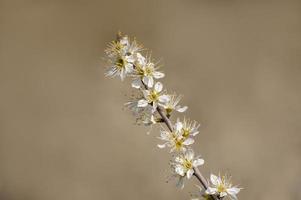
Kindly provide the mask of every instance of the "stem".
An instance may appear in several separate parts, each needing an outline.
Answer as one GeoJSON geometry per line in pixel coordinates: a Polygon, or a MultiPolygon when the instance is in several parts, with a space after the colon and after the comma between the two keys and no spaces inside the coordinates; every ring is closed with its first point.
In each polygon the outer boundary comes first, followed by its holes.
{"type": "MultiPolygon", "coordinates": [[[[157,111],[161,117],[163,121],[166,125],[170,131],[171,132],[173,132],[173,126],[170,119],[165,114],[162,108],[158,104],[156,111],[157,109],[157,111]]],[[[197,167],[194,167],[193,170],[194,170],[194,174],[193,174],[198,180],[206,191],[208,187],[208,184],[206,180],[197,167]]],[[[215,200],[219,200],[222,199],[214,195],[209,195],[215,200]]],[[[146,90],[148,87],[142,82],[146,90]]]]}
{"type": "MultiPolygon", "coordinates": [[[[208,187],[208,184],[206,180],[197,167],[194,167],[193,170],[194,170],[194,174],[193,174],[198,180],[206,191],[208,187]]],[[[167,117],[163,111],[163,110],[159,105],[157,108],[157,111],[162,118],[165,124],[166,124],[168,128],[171,132],[173,131],[173,127],[171,122],[169,118],[167,117]]],[[[212,195],[210,196],[215,200],[219,200],[220,198],[216,197],[218,196],[212,195]]]]}
{"type": "Polygon", "coordinates": [[[157,109],[158,112],[162,118],[164,122],[167,126],[170,131],[172,132],[173,131],[173,127],[171,122],[164,113],[161,107],[158,106],[157,109]]]}

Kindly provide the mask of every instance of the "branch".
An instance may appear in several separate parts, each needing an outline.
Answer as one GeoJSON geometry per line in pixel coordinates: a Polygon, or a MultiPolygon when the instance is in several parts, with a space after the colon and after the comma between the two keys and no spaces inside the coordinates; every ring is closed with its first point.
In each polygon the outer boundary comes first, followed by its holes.
{"type": "MultiPolygon", "coordinates": [[[[208,184],[206,180],[199,170],[198,168],[194,167],[193,170],[194,170],[194,174],[193,174],[198,180],[206,191],[208,188],[208,184]]],[[[165,114],[160,106],[158,106],[157,109],[157,111],[162,118],[164,122],[168,128],[171,132],[173,131],[173,127],[171,122],[170,120],[165,114]]],[[[218,196],[212,195],[210,196],[215,200],[219,200],[220,198],[216,197],[218,196]]]]}

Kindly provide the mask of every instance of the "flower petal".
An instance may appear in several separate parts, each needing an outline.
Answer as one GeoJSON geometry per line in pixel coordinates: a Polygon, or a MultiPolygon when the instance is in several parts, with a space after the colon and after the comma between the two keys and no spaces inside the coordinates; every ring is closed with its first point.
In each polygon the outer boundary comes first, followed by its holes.
{"type": "Polygon", "coordinates": [[[188,149],[185,153],[185,158],[190,161],[193,160],[194,156],[194,153],[192,149],[188,149]]]}
{"type": "Polygon", "coordinates": [[[142,99],[138,101],[137,107],[146,107],[148,105],[148,101],[144,99],[142,99]]]}
{"type": "Polygon", "coordinates": [[[139,53],[136,54],[137,58],[137,62],[138,61],[140,65],[144,66],[146,64],[145,60],[146,61],[145,57],[143,56],[139,53]]]}
{"type": "Polygon", "coordinates": [[[158,100],[162,103],[166,103],[170,100],[170,96],[168,95],[163,95],[159,96],[158,100]]]}
{"type": "Polygon", "coordinates": [[[217,193],[217,189],[212,187],[208,187],[206,191],[207,194],[216,194],[217,193]]]}
{"type": "Polygon", "coordinates": [[[179,179],[176,185],[178,187],[182,189],[184,188],[184,178],[183,177],[179,177],[179,179]]]}
{"type": "Polygon", "coordinates": [[[193,161],[193,166],[195,167],[200,166],[204,164],[204,159],[199,158],[193,161]]]}
{"type": "Polygon", "coordinates": [[[125,79],[126,75],[126,71],[123,69],[121,69],[120,73],[120,77],[122,81],[125,79]]]}
{"type": "Polygon", "coordinates": [[[141,86],[141,80],[139,79],[134,79],[131,85],[132,85],[133,88],[139,89],[141,86]]]}
{"type": "Polygon", "coordinates": [[[163,148],[167,147],[166,146],[166,143],[162,144],[158,144],[157,146],[162,149],[163,148]]]}
{"type": "Polygon", "coordinates": [[[177,106],[176,109],[176,111],[181,112],[181,113],[186,111],[188,108],[187,106],[182,106],[184,107],[177,106]]]}
{"type": "Polygon", "coordinates": [[[192,169],[188,170],[186,174],[187,174],[187,178],[190,179],[192,176],[194,172],[194,171],[195,170],[192,169]]]}
{"type": "Polygon", "coordinates": [[[231,199],[233,200],[237,200],[237,198],[236,194],[229,194],[231,199]]]}
{"type": "Polygon", "coordinates": [[[178,131],[182,131],[180,130],[184,127],[183,126],[182,122],[178,121],[175,123],[175,130],[178,131]]]}
{"type": "Polygon", "coordinates": [[[177,165],[175,168],[175,172],[180,175],[183,176],[185,175],[185,173],[184,169],[182,165],[177,165]]]}
{"type": "Polygon", "coordinates": [[[196,131],[190,134],[193,136],[197,136],[195,135],[199,134],[199,131],[196,131]]]}
{"type": "Polygon", "coordinates": [[[178,156],[175,158],[175,162],[182,164],[184,163],[184,159],[182,157],[178,156]]]}
{"type": "Polygon", "coordinates": [[[154,71],[153,74],[154,78],[159,79],[164,77],[165,76],[164,73],[156,71],[154,71]]]}
{"type": "Polygon", "coordinates": [[[231,195],[236,195],[238,192],[239,194],[240,188],[234,187],[227,189],[227,192],[231,195]]]}
{"type": "Polygon", "coordinates": [[[219,179],[216,175],[212,174],[210,176],[210,181],[211,181],[213,185],[217,186],[219,183],[219,179]]]}
{"type": "Polygon", "coordinates": [[[185,145],[190,145],[194,143],[194,139],[190,138],[188,138],[182,143],[185,145]]]}
{"type": "Polygon", "coordinates": [[[148,86],[146,87],[152,88],[154,83],[153,77],[149,76],[145,76],[144,78],[143,76],[143,82],[148,86]]]}
{"type": "Polygon", "coordinates": [[[158,82],[156,83],[154,88],[156,92],[161,92],[163,88],[163,84],[160,82],[158,82]]]}
{"type": "Polygon", "coordinates": [[[148,98],[149,94],[150,96],[150,91],[148,90],[142,90],[143,96],[146,98],[148,98]]]}

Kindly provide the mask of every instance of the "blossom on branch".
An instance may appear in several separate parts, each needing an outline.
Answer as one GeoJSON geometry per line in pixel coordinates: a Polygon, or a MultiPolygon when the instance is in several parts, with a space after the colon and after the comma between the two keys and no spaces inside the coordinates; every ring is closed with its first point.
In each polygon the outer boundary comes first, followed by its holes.
{"type": "Polygon", "coordinates": [[[180,102],[180,101],[182,97],[183,96],[179,95],[173,94],[174,95],[170,95],[170,99],[167,103],[163,105],[164,110],[165,108],[166,113],[168,116],[171,115],[172,111],[176,111],[181,113],[186,111],[188,108],[187,106],[183,106],[183,107],[177,104],[180,102]]]}
{"type": "Polygon", "coordinates": [[[199,132],[200,124],[195,121],[189,120],[185,118],[182,120],[178,119],[174,124],[171,120],[171,116],[175,111],[181,113],[185,112],[188,107],[179,105],[182,96],[174,94],[167,94],[163,87],[162,83],[157,81],[165,76],[163,72],[158,71],[159,66],[151,60],[151,56],[142,56],[142,46],[137,43],[136,40],[130,40],[128,36],[119,33],[114,41],[110,43],[105,51],[109,65],[105,75],[111,77],[119,76],[123,80],[127,77],[131,79],[131,86],[136,89],[137,95],[124,105],[131,110],[136,120],[137,124],[143,124],[151,127],[159,123],[165,123],[168,129],[161,128],[159,139],[164,143],[156,145],[160,148],[170,148],[170,153],[172,153],[173,161],[169,164],[172,168],[173,176],[178,179],[177,185],[182,188],[184,187],[184,179],[190,179],[194,174],[200,182],[204,190],[200,189],[201,191],[195,199],[199,197],[208,200],[221,200],[227,196],[234,200],[238,199],[236,196],[241,189],[231,184],[229,179],[225,176],[222,177],[211,174],[210,179],[210,184],[207,183],[197,168],[205,163],[201,157],[194,157],[194,152],[190,146],[195,142],[194,138],[199,132]]]}
{"type": "Polygon", "coordinates": [[[156,67],[154,63],[150,62],[150,58],[146,58],[139,53],[137,53],[136,56],[136,60],[134,64],[134,71],[133,75],[134,79],[132,83],[132,87],[138,89],[144,86],[145,84],[148,88],[152,88],[154,84],[154,79],[159,79],[164,77],[164,73],[157,71],[158,67],[156,67]]]}
{"type": "Polygon", "coordinates": [[[174,161],[171,165],[173,169],[175,174],[178,175],[179,180],[178,181],[178,187],[179,185],[182,189],[184,187],[184,183],[183,181],[185,177],[189,180],[192,176],[194,172],[194,169],[192,168],[200,166],[204,164],[204,160],[199,157],[194,158],[194,153],[192,149],[188,149],[187,151],[183,152],[176,156],[174,161]]]}
{"type": "Polygon", "coordinates": [[[162,83],[158,82],[157,82],[154,87],[155,88],[151,88],[143,90],[142,90],[144,97],[144,98],[138,101],[138,107],[147,107],[149,104],[152,105],[153,109],[153,111],[155,111],[158,105],[162,105],[170,100],[170,96],[165,94],[166,93],[162,92],[163,87],[162,83]]]}
{"type": "Polygon", "coordinates": [[[211,184],[210,185],[206,191],[206,193],[212,195],[216,195],[220,197],[221,198],[228,196],[232,199],[235,200],[237,199],[236,195],[238,194],[241,189],[236,186],[232,186],[232,185],[229,178],[225,176],[217,176],[213,174],[211,174],[210,179],[211,184]]]}

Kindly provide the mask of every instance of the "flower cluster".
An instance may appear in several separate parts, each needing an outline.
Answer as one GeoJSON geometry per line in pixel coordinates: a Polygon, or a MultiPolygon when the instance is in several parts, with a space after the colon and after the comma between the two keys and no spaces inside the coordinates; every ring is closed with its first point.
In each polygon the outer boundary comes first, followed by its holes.
{"type": "MultiPolygon", "coordinates": [[[[157,63],[154,62],[150,55],[144,57],[142,53],[144,49],[135,40],[131,41],[128,36],[119,33],[115,41],[111,42],[105,52],[107,56],[108,68],[105,75],[111,77],[119,76],[123,80],[127,77],[132,78],[131,85],[136,92],[138,94],[125,104],[133,113],[138,123],[148,126],[159,123],[165,123],[168,129],[162,128],[158,139],[162,141],[158,146],[160,148],[168,148],[173,159],[170,163],[172,173],[178,180],[177,185],[182,188],[184,187],[184,180],[189,179],[194,175],[198,176],[196,169],[200,166],[204,164],[204,160],[199,156],[195,157],[195,154],[191,147],[195,141],[194,137],[199,133],[200,124],[195,121],[184,118],[183,120],[177,119],[175,123],[171,123],[171,117],[174,111],[181,113],[185,112],[188,107],[179,105],[182,96],[174,93],[170,94],[165,90],[163,90],[163,84],[157,80],[164,78],[165,74],[160,69],[157,63]]],[[[241,189],[233,186],[225,176],[219,177],[211,174],[210,181],[210,185],[205,181],[199,179],[206,192],[200,196],[204,198],[222,199],[223,197],[228,196],[232,199],[236,199],[236,195],[241,189]]]]}

